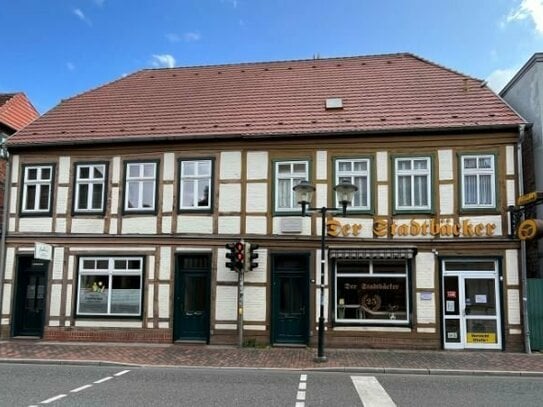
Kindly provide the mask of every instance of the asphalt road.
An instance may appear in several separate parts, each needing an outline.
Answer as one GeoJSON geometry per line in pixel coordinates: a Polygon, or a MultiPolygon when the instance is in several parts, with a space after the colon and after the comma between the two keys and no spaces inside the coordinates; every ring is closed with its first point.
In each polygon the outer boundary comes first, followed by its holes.
{"type": "Polygon", "coordinates": [[[117,367],[19,364],[0,364],[0,406],[52,406],[56,407],[71,406],[147,406],[198,406],[245,407],[283,406],[298,407],[327,406],[418,406],[541,406],[543,402],[543,378],[480,376],[441,376],[392,374],[375,376],[349,373],[239,369],[133,368],[117,367]]]}

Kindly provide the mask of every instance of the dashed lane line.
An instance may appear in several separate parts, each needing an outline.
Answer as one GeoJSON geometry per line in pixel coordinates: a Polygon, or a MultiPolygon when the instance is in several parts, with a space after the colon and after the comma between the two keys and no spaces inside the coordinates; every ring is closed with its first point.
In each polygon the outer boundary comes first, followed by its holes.
{"type": "Polygon", "coordinates": [[[364,407],[396,407],[396,405],[375,377],[371,376],[351,376],[351,379],[362,402],[364,407]]]}
{"type": "Polygon", "coordinates": [[[93,386],[91,384],[87,384],[87,385],[82,386],[72,390],[69,391],[72,393],[76,393],[91,387],[93,386]]]}
{"type": "Polygon", "coordinates": [[[95,384],[100,384],[112,379],[113,379],[113,376],[110,376],[103,378],[93,382],[95,384]]]}
{"type": "Polygon", "coordinates": [[[307,374],[302,374],[300,377],[295,407],[305,407],[306,394],[307,384],[307,374]]]}
{"type": "MultiPolygon", "coordinates": [[[[115,377],[119,377],[131,371],[129,370],[123,370],[123,371],[116,373],[112,376],[108,376],[93,382],[95,384],[100,384],[110,380],[115,377]]],[[[66,394],[60,394],[43,401],[39,402],[39,404],[49,404],[53,402],[61,399],[68,396],[66,394]]],[[[86,389],[93,387],[93,384],[87,384],[71,390],[70,389],[70,393],[77,393],[86,389]]],[[[31,405],[28,407],[39,407],[36,405],[31,405]]]]}
{"type": "Polygon", "coordinates": [[[40,404],[48,404],[61,399],[67,396],[66,394],[61,394],[56,396],[55,396],[48,399],[40,402],[40,404]]]}

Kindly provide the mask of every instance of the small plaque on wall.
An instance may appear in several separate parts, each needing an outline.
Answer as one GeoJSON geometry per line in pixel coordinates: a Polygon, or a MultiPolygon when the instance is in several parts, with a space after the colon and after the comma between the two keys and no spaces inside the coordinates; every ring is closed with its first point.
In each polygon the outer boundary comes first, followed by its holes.
{"type": "Polygon", "coordinates": [[[432,300],[433,293],[431,292],[421,292],[420,295],[421,300],[428,301],[432,300]]]}
{"type": "Polygon", "coordinates": [[[302,218],[300,217],[283,217],[285,218],[281,218],[280,225],[280,229],[282,233],[301,233],[302,231],[302,218]]]}

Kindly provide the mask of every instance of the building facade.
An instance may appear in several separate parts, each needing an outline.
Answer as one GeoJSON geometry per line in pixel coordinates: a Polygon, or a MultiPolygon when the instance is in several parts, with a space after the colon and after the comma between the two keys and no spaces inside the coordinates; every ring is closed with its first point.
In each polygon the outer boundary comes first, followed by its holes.
{"type": "MultiPolygon", "coordinates": [[[[533,123],[530,141],[532,151],[525,151],[530,154],[525,156],[524,168],[526,192],[543,191],[543,101],[541,94],[543,87],[543,53],[536,53],[522,67],[500,93],[501,97],[529,122],[533,123]]],[[[528,241],[527,248],[527,272],[529,278],[543,278],[543,241],[528,241]]],[[[532,213],[527,213],[525,217],[543,219],[543,209],[540,204],[532,213]]]]}
{"type": "Polygon", "coordinates": [[[304,217],[291,189],[304,179],[317,186],[313,207],[336,207],[333,186],[346,180],[359,187],[345,217],[332,211],[326,221],[324,304],[326,346],[431,349],[522,350],[521,276],[518,241],[510,236],[507,208],[515,202],[519,181],[518,150],[524,121],[479,81],[407,53],[392,55],[142,71],[66,101],[10,139],[10,194],[2,294],[1,336],[36,336],[52,340],[88,340],[165,342],[180,341],[225,344],[237,343],[238,275],[226,266],[227,245],[240,239],[258,245],[257,267],[244,274],[243,326],[245,339],[271,345],[315,345],[320,300],[321,218],[313,213],[304,217]]]}

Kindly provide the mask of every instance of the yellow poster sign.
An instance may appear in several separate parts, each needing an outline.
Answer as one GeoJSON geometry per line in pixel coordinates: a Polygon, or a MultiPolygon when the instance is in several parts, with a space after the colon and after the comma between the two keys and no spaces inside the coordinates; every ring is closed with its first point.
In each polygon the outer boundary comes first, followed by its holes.
{"type": "Polygon", "coordinates": [[[476,333],[468,332],[467,335],[467,342],[470,343],[497,343],[496,340],[496,333],[476,333]]]}

